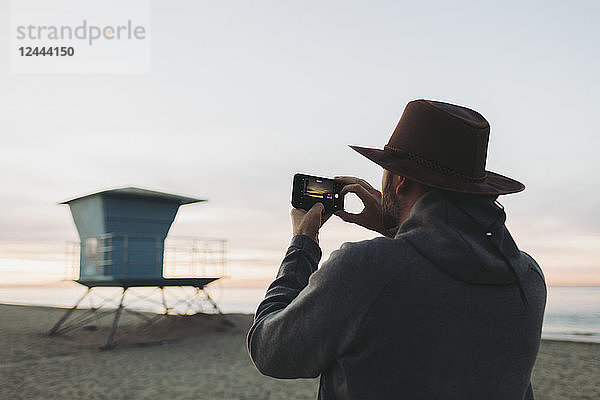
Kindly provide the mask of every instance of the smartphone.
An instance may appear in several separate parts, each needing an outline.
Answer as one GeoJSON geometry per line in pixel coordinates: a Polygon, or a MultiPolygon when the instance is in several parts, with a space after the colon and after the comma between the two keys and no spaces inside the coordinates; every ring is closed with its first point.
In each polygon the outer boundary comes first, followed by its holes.
{"type": "Polygon", "coordinates": [[[292,205],[297,208],[308,210],[317,202],[321,202],[325,208],[325,212],[332,213],[339,210],[343,210],[343,196],[339,193],[345,184],[333,180],[333,179],[308,175],[302,174],[295,174],[293,179],[292,200],[292,205]]]}

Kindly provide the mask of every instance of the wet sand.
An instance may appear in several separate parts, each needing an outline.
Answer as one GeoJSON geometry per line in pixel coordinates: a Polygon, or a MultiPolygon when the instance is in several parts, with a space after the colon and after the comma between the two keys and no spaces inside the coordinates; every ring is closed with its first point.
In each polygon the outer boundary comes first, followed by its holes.
{"type": "MultiPolygon", "coordinates": [[[[224,316],[200,314],[192,317],[169,317],[160,320],[150,329],[142,329],[138,318],[131,314],[123,314],[116,349],[101,352],[97,348],[104,343],[111,322],[110,318],[90,322],[87,329],[74,331],[55,338],[44,335],[64,313],[63,309],[27,306],[0,305],[0,399],[154,399],[316,399],[317,380],[278,380],[262,376],[254,368],[246,352],[245,336],[253,317],[249,315],[231,314],[224,316]]],[[[600,344],[543,341],[533,377],[536,399],[600,399],[600,344]]]]}

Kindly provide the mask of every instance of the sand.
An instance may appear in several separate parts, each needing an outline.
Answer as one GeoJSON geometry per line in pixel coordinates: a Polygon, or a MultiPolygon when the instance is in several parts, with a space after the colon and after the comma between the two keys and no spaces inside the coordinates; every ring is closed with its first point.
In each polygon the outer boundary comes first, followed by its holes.
{"type": "MultiPolygon", "coordinates": [[[[117,347],[109,351],[99,351],[97,347],[104,343],[110,322],[108,318],[92,323],[87,330],[78,330],[55,338],[44,335],[65,311],[61,309],[0,304],[0,399],[270,399],[316,399],[318,380],[278,380],[262,376],[254,368],[247,354],[245,343],[245,335],[251,323],[252,315],[229,314],[224,317],[202,314],[191,317],[168,317],[157,322],[152,329],[143,330],[136,316],[124,314],[117,347]]],[[[543,341],[533,377],[536,399],[600,399],[600,344],[543,341]]]]}

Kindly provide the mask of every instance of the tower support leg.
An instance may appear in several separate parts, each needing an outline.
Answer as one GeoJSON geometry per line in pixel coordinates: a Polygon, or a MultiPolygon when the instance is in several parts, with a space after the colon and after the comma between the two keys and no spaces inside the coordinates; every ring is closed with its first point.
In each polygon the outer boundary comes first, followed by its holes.
{"type": "Polygon", "coordinates": [[[56,334],[59,330],[63,323],[64,323],[83,300],[90,292],[92,288],[88,287],[87,291],[84,294],[76,303],[72,308],[68,309],[61,319],[54,325],[48,333],[48,336],[52,336],[56,334]]]}
{"type": "Polygon", "coordinates": [[[115,333],[118,327],[119,319],[122,311],[124,307],[123,305],[126,292],[128,288],[123,288],[123,291],[119,305],[115,312],[115,316],[113,322],[113,324],[105,345],[101,349],[105,350],[109,349],[113,347],[113,341],[115,333]]]}
{"type": "Polygon", "coordinates": [[[227,319],[225,314],[222,313],[222,312],[216,303],[210,296],[207,291],[203,288],[200,289],[203,292],[207,299],[220,316],[225,324],[231,326],[235,325],[231,322],[231,321],[227,319]]]}
{"type": "Polygon", "coordinates": [[[204,294],[206,298],[213,307],[215,311],[217,311],[218,314],[223,315],[224,315],[216,303],[210,296],[207,291],[203,288],[198,289],[201,290],[204,294]]]}
{"type": "Polygon", "coordinates": [[[169,311],[168,304],[167,306],[166,298],[164,292],[164,287],[160,287],[161,293],[161,297],[163,306],[165,311],[164,314],[167,315],[168,315],[169,311]]]}

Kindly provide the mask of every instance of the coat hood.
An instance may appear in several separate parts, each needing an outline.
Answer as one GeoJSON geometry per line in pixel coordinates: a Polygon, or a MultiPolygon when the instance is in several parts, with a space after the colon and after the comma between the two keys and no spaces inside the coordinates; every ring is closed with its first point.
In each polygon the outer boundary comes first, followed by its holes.
{"type": "Polygon", "coordinates": [[[502,207],[495,202],[497,196],[467,195],[437,190],[431,190],[415,203],[407,220],[399,228],[395,238],[404,238],[425,258],[456,279],[473,284],[504,285],[518,282],[529,269],[530,260],[519,249],[505,226],[506,215],[502,207]]]}

